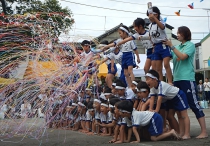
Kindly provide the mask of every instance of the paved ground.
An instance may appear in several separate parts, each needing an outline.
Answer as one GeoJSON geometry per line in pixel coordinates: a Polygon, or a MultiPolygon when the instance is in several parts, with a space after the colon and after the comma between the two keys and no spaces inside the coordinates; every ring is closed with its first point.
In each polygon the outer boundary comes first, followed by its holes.
{"type": "MultiPolygon", "coordinates": [[[[42,143],[34,139],[27,137],[22,140],[20,140],[24,137],[15,137],[8,140],[10,142],[6,142],[4,138],[4,142],[0,142],[0,146],[35,146],[39,145],[46,146],[76,146],[81,146],[79,145],[86,146],[97,146],[101,145],[105,146],[112,145],[116,145],[114,144],[108,144],[108,142],[111,138],[112,137],[92,136],[88,136],[84,134],[78,132],[63,130],[50,130],[46,133],[48,133],[48,138],[46,138],[46,136],[42,139],[42,143]]],[[[175,146],[179,145],[186,146],[190,145],[191,146],[210,146],[210,138],[203,139],[199,140],[194,138],[199,134],[200,130],[198,123],[193,113],[189,109],[189,114],[191,122],[191,137],[193,137],[189,140],[181,141],[176,141],[169,139],[162,141],[155,142],[147,141],[141,141],[141,143],[135,144],[126,144],[128,143],[122,144],[118,144],[119,146],[123,145],[140,146],[175,146]]],[[[206,123],[208,132],[210,135],[210,109],[205,109],[204,111],[206,115],[206,123]]]]}

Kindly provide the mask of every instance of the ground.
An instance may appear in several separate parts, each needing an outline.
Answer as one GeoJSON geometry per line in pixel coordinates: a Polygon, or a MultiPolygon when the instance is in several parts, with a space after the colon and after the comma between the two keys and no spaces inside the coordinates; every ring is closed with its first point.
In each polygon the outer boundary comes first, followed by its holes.
{"type": "MultiPolygon", "coordinates": [[[[4,142],[0,141],[0,146],[40,146],[38,145],[45,146],[81,146],[79,145],[86,146],[99,146],[117,145],[115,144],[108,144],[108,142],[112,137],[93,136],[89,136],[79,132],[70,131],[66,130],[55,130],[49,129],[47,133],[48,133],[48,139],[46,136],[42,139],[42,143],[34,139],[27,137],[23,139],[23,137],[15,137],[6,141],[4,138],[4,142]]],[[[191,110],[188,110],[189,116],[190,116],[191,128],[191,137],[193,137],[189,140],[187,140],[177,141],[172,139],[168,139],[163,141],[154,142],[148,141],[141,141],[140,143],[136,144],[130,144],[126,143],[122,144],[116,144],[120,146],[122,145],[141,146],[175,146],[179,145],[186,146],[190,145],[191,146],[209,146],[210,144],[210,137],[205,139],[198,139],[194,138],[200,133],[200,128],[198,124],[197,120],[191,110]]],[[[206,123],[208,132],[210,135],[210,109],[204,109],[204,112],[206,116],[206,123]]]]}

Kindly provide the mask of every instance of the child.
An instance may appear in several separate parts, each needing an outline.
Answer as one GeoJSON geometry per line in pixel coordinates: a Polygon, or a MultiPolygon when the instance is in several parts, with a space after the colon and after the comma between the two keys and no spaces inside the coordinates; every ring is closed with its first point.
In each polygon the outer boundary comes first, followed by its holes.
{"type": "Polygon", "coordinates": [[[112,89],[111,87],[112,90],[111,91],[113,95],[117,96],[116,89],[115,90],[116,84],[117,83],[112,83],[112,89]]]}
{"type": "Polygon", "coordinates": [[[94,128],[97,134],[99,134],[100,130],[98,126],[96,124],[101,122],[100,119],[100,114],[101,116],[100,111],[100,107],[101,101],[98,99],[94,99],[93,106],[93,107],[95,110],[95,118],[93,122],[94,122],[94,128]]]}
{"type": "Polygon", "coordinates": [[[168,137],[173,136],[177,138],[177,139],[179,138],[176,132],[172,129],[171,131],[164,133],[163,132],[163,120],[161,116],[157,113],[149,111],[133,111],[133,105],[130,101],[124,100],[125,101],[120,101],[119,105],[118,103],[118,108],[122,117],[132,118],[132,123],[133,127],[132,129],[134,134],[136,138],[136,141],[131,142],[134,143],[139,143],[140,141],[140,137],[138,132],[137,129],[140,126],[147,126],[148,128],[149,134],[150,132],[151,137],[150,137],[152,141],[156,141],[164,139],[168,137]]]}
{"type": "Polygon", "coordinates": [[[110,54],[110,58],[113,59],[114,59],[115,63],[117,64],[117,63],[121,65],[121,71],[119,79],[124,82],[124,84],[128,85],[127,84],[124,73],[124,71],[122,67],[122,58],[123,54],[119,47],[116,47],[113,53],[112,51],[110,54]]]}
{"type": "Polygon", "coordinates": [[[105,62],[107,66],[108,70],[108,74],[106,76],[105,81],[108,87],[111,88],[112,84],[112,79],[113,81],[115,74],[116,76],[117,71],[117,67],[115,63],[114,62],[114,58],[113,60],[110,56],[110,54],[106,54],[108,55],[101,55],[104,59],[101,61],[100,62],[96,67],[98,69],[100,65],[104,63],[105,62]]]}
{"type": "Polygon", "coordinates": [[[162,80],[163,80],[162,71],[162,65],[164,62],[164,68],[165,66],[168,82],[169,84],[173,84],[172,81],[172,73],[169,62],[171,58],[172,57],[171,52],[169,47],[163,44],[164,43],[162,42],[167,40],[167,37],[165,29],[165,23],[160,16],[160,10],[156,7],[152,7],[152,12],[149,13],[147,10],[147,15],[152,23],[149,26],[149,32],[150,38],[152,42],[154,45],[154,52],[153,57],[156,68],[154,68],[159,74],[161,78],[159,79],[162,80]]]}
{"type": "Polygon", "coordinates": [[[117,93],[121,100],[129,100],[133,101],[133,100],[135,96],[135,95],[131,88],[127,88],[129,87],[126,88],[126,85],[121,81],[120,80],[116,83],[116,87],[115,88],[117,93]]]}
{"type": "Polygon", "coordinates": [[[134,101],[134,107],[132,108],[137,109],[138,103],[139,105],[139,100],[137,94],[137,86],[139,81],[135,80],[136,81],[132,81],[132,85],[131,88],[135,94],[134,101]]]}
{"type": "Polygon", "coordinates": [[[86,126],[85,124],[86,118],[86,107],[87,103],[86,102],[82,103],[83,102],[78,102],[78,111],[80,115],[80,123],[82,130],[79,131],[83,132],[86,131],[85,125],[86,126]]]}
{"type": "Polygon", "coordinates": [[[154,70],[150,70],[146,75],[146,82],[147,84],[150,88],[150,111],[153,111],[152,106],[153,108],[155,95],[157,95],[158,96],[155,112],[159,112],[162,101],[166,100],[166,105],[170,113],[170,110],[174,110],[177,112],[179,123],[179,127],[178,126],[178,125],[175,118],[170,121],[169,121],[171,126],[176,130],[176,129],[180,128],[180,134],[182,135],[182,139],[189,139],[190,137],[190,121],[187,112],[188,107],[188,103],[187,98],[184,92],[178,88],[159,80],[159,73],[154,70]]]}
{"type": "Polygon", "coordinates": [[[90,133],[91,130],[91,133],[94,132],[93,129],[94,131],[93,126],[93,122],[94,112],[93,105],[93,101],[90,101],[87,105],[87,109],[88,109],[86,113],[86,121],[85,125],[86,131],[85,129],[84,133],[90,133]]]}
{"type": "Polygon", "coordinates": [[[112,96],[112,92],[111,88],[105,88],[104,95],[106,98],[108,102],[111,96],[112,96]]]}
{"type": "MultiPolygon", "coordinates": [[[[121,50],[123,54],[122,57],[122,69],[124,70],[124,74],[129,87],[131,86],[132,82],[135,78],[133,72],[133,67],[136,67],[135,58],[133,52],[134,51],[137,57],[137,62],[140,63],[139,55],[137,49],[136,45],[135,45],[134,41],[129,41],[122,45],[121,50]]],[[[104,50],[111,47],[116,46],[116,44],[120,41],[125,39],[129,37],[129,31],[128,27],[123,25],[118,30],[119,34],[121,38],[122,39],[119,39],[113,43],[106,46],[102,49],[104,50]]]]}
{"type": "Polygon", "coordinates": [[[147,82],[142,82],[138,84],[137,87],[138,96],[142,99],[141,100],[137,109],[139,111],[146,111],[148,109],[149,105],[150,104],[148,99],[149,99],[150,96],[149,92],[150,94],[150,89],[146,83],[147,82]]]}
{"type": "MultiPolygon", "coordinates": [[[[109,105],[106,103],[101,103],[100,107],[101,111],[101,118],[100,116],[101,120],[101,123],[106,124],[104,125],[111,123],[113,119],[113,115],[112,114],[109,110],[109,105]]],[[[107,128],[104,128],[103,134],[102,135],[106,136],[110,136],[112,132],[112,129],[110,128],[108,128],[108,132],[107,133],[107,128]]]]}
{"type": "Polygon", "coordinates": [[[149,39],[149,31],[145,30],[145,21],[141,18],[136,18],[138,19],[134,20],[133,24],[134,28],[137,33],[136,33],[133,35],[123,40],[117,44],[117,46],[121,46],[120,45],[132,40],[140,40],[144,48],[147,49],[147,60],[146,60],[144,68],[145,74],[149,71],[150,67],[154,68],[154,65],[152,61],[153,59],[153,45],[151,41],[149,39]]]}

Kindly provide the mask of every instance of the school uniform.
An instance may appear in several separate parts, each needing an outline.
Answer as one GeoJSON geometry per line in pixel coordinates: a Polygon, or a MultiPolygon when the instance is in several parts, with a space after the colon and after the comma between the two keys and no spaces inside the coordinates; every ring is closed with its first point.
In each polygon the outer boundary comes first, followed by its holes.
{"type": "MultiPolygon", "coordinates": [[[[167,57],[172,57],[170,48],[166,45],[162,43],[163,41],[167,39],[167,34],[166,36],[165,27],[163,30],[155,23],[151,23],[149,26],[149,35],[153,44],[154,44],[154,50],[153,59],[156,60],[162,60],[167,57]]],[[[165,23],[161,18],[160,22],[165,26],[165,23]]]]}
{"type": "Polygon", "coordinates": [[[95,120],[100,121],[101,117],[100,119],[101,115],[101,113],[95,110],[95,118],[94,116],[95,120]]]}
{"type": "MultiPolygon", "coordinates": [[[[83,63],[85,63],[89,61],[91,62],[87,65],[89,66],[84,69],[86,70],[90,69],[94,66],[93,65],[92,61],[90,61],[93,56],[94,56],[93,52],[91,52],[91,49],[89,52],[85,52],[85,51],[80,54],[80,55],[83,59],[82,60],[83,63]]],[[[89,72],[91,74],[94,72],[89,72]]]]}
{"type": "Polygon", "coordinates": [[[184,92],[178,88],[168,84],[169,83],[162,82],[164,81],[159,81],[158,83],[158,87],[154,88],[154,87],[150,89],[150,95],[153,96],[158,95],[156,96],[161,96],[163,97],[163,101],[162,103],[166,102],[166,107],[170,109],[175,109],[176,111],[180,111],[188,109],[188,103],[187,98],[184,92]]]}
{"type": "Polygon", "coordinates": [[[120,49],[118,53],[112,52],[110,54],[110,58],[115,60],[116,65],[117,63],[120,64],[122,69],[121,68],[120,80],[123,81],[127,86],[127,84],[124,73],[124,69],[122,67],[122,59],[123,53],[120,49]]]}
{"type": "Polygon", "coordinates": [[[163,133],[163,120],[160,114],[154,112],[148,111],[133,111],[132,114],[132,125],[135,127],[143,126],[147,126],[148,128],[148,130],[151,136],[157,136],[163,133]]]}
{"type": "MultiPolygon", "coordinates": [[[[123,54],[122,57],[122,67],[123,71],[124,69],[128,69],[128,66],[131,66],[136,67],[135,58],[133,51],[137,49],[136,45],[135,45],[134,41],[129,41],[125,43],[120,46],[120,50],[121,50],[123,54]]],[[[122,41],[122,39],[119,39],[114,42],[116,46],[117,43],[122,41]]]]}
{"type": "Polygon", "coordinates": [[[141,41],[141,42],[143,46],[147,51],[147,55],[146,53],[148,59],[153,60],[153,45],[151,41],[152,40],[142,39],[145,37],[149,37],[149,31],[145,30],[145,32],[141,34],[140,33],[136,33],[133,35],[132,36],[133,39],[136,40],[137,40],[141,37],[143,38],[139,40],[141,41]]]}
{"type": "Polygon", "coordinates": [[[107,66],[108,70],[108,74],[113,74],[115,76],[117,72],[117,67],[115,63],[114,64],[114,72],[111,71],[111,62],[112,56],[111,58],[110,54],[104,55],[105,54],[101,54],[100,56],[105,59],[107,58],[109,59],[105,62],[107,66]]]}
{"type": "Polygon", "coordinates": [[[84,120],[91,122],[92,122],[93,119],[88,110],[86,113],[86,119],[84,120]]]}
{"type": "Polygon", "coordinates": [[[129,128],[133,127],[132,126],[132,120],[127,117],[125,117],[121,119],[121,125],[125,125],[126,126],[129,128]]]}

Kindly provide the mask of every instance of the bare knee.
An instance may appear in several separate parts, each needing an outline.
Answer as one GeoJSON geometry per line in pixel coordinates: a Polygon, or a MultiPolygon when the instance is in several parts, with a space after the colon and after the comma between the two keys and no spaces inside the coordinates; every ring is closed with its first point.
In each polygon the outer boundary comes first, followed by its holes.
{"type": "Polygon", "coordinates": [[[165,69],[169,69],[170,67],[170,66],[169,62],[164,62],[164,65],[165,69]]]}

